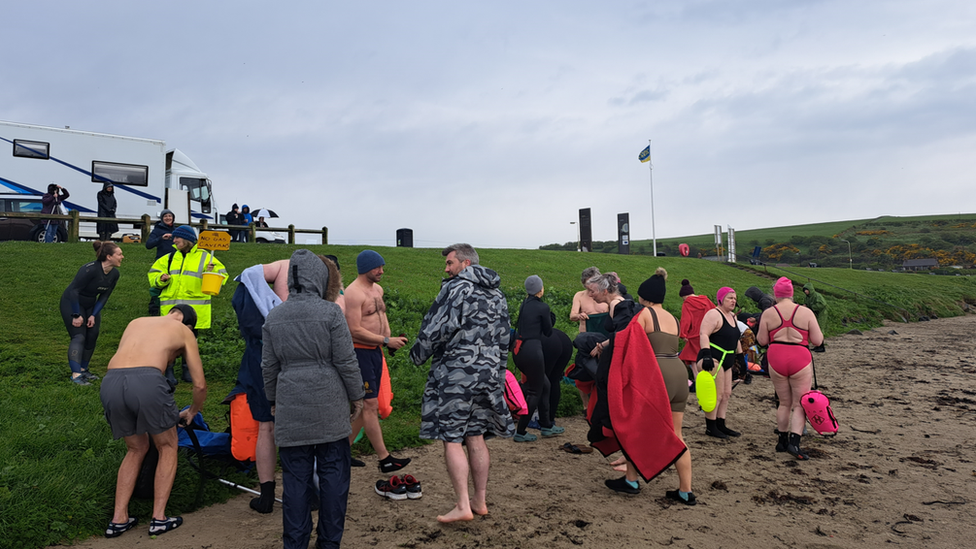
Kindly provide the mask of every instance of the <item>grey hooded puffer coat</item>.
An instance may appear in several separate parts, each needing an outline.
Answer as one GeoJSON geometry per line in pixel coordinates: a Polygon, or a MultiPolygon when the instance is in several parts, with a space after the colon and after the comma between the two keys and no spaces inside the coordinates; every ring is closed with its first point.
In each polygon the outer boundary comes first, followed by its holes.
{"type": "Polygon", "coordinates": [[[289,299],[269,312],[263,327],[262,368],[267,398],[275,407],[275,438],[279,447],[303,446],[337,441],[350,435],[350,402],[364,398],[364,388],[349,329],[338,304],[324,300],[329,273],[323,262],[311,250],[296,250],[291,257],[288,277],[289,299]]]}

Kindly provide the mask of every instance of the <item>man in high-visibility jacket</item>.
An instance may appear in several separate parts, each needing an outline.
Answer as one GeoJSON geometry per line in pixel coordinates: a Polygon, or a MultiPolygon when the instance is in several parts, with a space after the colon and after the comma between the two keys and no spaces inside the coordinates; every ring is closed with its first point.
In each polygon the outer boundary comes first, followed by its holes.
{"type": "MultiPolygon", "coordinates": [[[[182,225],[172,232],[174,251],[157,259],[148,273],[150,287],[161,289],[160,302],[162,315],[166,315],[172,307],[178,304],[190,305],[197,314],[195,334],[198,330],[209,329],[211,322],[211,296],[202,292],[203,272],[215,272],[224,276],[222,283],[226,283],[227,273],[223,264],[211,254],[196,247],[197,235],[194,229],[187,225],[182,225]]],[[[175,384],[171,364],[166,376],[175,384]]],[[[190,382],[189,371],[184,367],[183,379],[190,382]]]]}

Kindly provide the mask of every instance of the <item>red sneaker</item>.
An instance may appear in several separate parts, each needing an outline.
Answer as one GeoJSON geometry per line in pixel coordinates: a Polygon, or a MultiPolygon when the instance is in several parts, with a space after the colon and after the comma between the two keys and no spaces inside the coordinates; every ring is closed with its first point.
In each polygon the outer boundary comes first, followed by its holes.
{"type": "Polygon", "coordinates": [[[375,490],[378,495],[395,500],[404,500],[408,498],[406,488],[397,476],[392,476],[388,481],[380,480],[376,482],[375,490]]]}
{"type": "Polygon", "coordinates": [[[400,477],[400,482],[406,489],[406,494],[409,499],[418,499],[422,497],[422,490],[420,481],[411,475],[407,474],[400,477]]]}

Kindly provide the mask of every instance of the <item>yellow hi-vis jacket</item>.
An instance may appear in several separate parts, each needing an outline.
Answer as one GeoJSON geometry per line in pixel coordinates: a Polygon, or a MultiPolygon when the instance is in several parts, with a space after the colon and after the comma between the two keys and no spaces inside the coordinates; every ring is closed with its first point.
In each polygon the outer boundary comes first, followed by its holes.
{"type": "Polygon", "coordinates": [[[211,296],[203,293],[201,288],[203,275],[211,261],[214,263],[212,272],[224,275],[223,284],[227,282],[227,272],[223,264],[211,254],[195,246],[185,255],[177,249],[170,254],[165,255],[156,260],[148,274],[150,286],[161,289],[160,302],[162,315],[166,315],[176,304],[187,304],[193,307],[197,315],[196,329],[209,329],[211,322],[211,296]],[[168,273],[171,278],[165,282],[160,280],[163,274],[168,273]]]}

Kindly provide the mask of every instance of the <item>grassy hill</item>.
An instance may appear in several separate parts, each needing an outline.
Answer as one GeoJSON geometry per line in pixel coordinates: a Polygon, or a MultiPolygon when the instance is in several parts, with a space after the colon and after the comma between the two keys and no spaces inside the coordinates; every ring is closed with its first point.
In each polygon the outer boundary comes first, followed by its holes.
{"type": "MultiPolygon", "coordinates": [[[[99,534],[110,517],[117,468],[125,449],[121,441],[113,441],[102,415],[97,386],[79,387],[69,383],[66,361],[68,338],[57,309],[60,295],[81,265],[93,259],[92,248],[87,243],[46,245],[23,242],[0,242],[5,261],[0,266],[0,310],[6,323],[0,345],[0,453],[0,549],[39,547],[63,540],[99,534]]],[[[580,287],[579,274],[592,264],[604,271],[617,271],[632,291],[660,265],[670,272],[665,306],[674,313],[681,311],[677,292],[682,278],[690,279],[698,293],[713,295],[720,286],[733,286],[741,294],[753,284],[770,293],[772,280],[718,263],[688,258],[566,253],[552,251],[480,250],[482,264],[499,272],[513,313],[524,296],[522,283],[528,275],[539,274],[546,283],[546,300],[558,317],[557,327],[574,336],[576,328],[568,320],[572,297],[580,287]]],[[[976,282],[970,277],[941,277],[825,268],[792,270],[791,277],[801,284],[813,279],[825,293],[830,307],[824,326],[828,334],[878,325],[885,318],[958,315],[976,299],[976,282]]],[[[385,287],[392,331],[413,336],[438,290],[444,263],[438,249],[374,248],[386,258],[385,287]]],[[[210,391],[204,414],[215,430],[224,430],[226,408],[219,403],[233,386],[243,347],[230,301],[236,283],[230,282],[213,301],[213,328],[202,336],[200,346],[210,391]]],[[[103,313],[101,336],[90,368],[102,375],[127,323],[146,312],[148,298],[146,274],[154,255],[139,244],[125,244],[120,282],[103,313]]],[[[394,414],[384,422],[385,438],[390,449],[419,445],[419,405],[428,365],[416,367],[402,351],[389,359],[394,396],[394,414]]],[[[216,254],[234,275],[250,265],[286,258],[299,246],[339,256],[346,285],[353,279],[355,259],[362,247],[235,244],[232,250],[216,254]]],[[[174,515],[190,509],[196,496],[197,474],[182,461],[169,510],[174,515]]],[[[209,481],[204,501],[209,503],[228,497],[228,489],[209,481]]],[[[560,414],[578,412],[579,400],[567,385],[560,414]]],[[[150,510],[149,502],[133,502],[132,513],[145,519],[150,510]]],[[[182,383],[175,394],[179,406],[190,403],[189,389],[182,383]]],[[[360,442],[353,452],[371,452],[367,442],[360,442]]],[[[768,272],[777,277],[781,272],[769,266],[768,272]]]]}
{"type": "MultiPolygon", "coordinates": [[[[937,259],[942,267],[957,265],[971,267],[976,261],[976,214],[948,214],[941,215],[905,217],[883,216],[877,218],[736,231],[736,248],[741,261],[745,261],[757,246],[762,248],[760,259],[765,262],[805,265],[813,261],[822,266],[847,267],[852,259],[854,269],[868,268],[888,270],[900,267],[905,259],[937,259]]],[[[678,255],[678,244],[685,243],[691,247],[691,256],[696,257],[700,251],[705,256],[716,255],[713,234],[703,234],[677,238],[657,239],[658,251],[670,256],[678,255]]],[[[652,255],[653,246],[651,240],[633,240],[630,253],[640,255],[652,255]]],[[[594,252],[617,253],[616,241],[593,242],[594,252]]],[[[553,244],[541,247],[548,250],[575,250],[576,242],[553,244]]]]}

